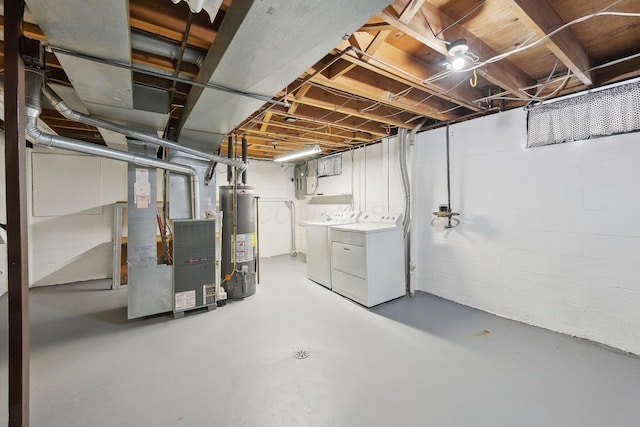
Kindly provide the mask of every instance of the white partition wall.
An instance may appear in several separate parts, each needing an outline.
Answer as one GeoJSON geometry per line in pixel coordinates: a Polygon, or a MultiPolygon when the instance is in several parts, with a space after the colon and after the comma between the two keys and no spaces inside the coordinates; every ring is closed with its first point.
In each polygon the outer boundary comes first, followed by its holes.
{"type": "Polygon", "coordinates": [[[438,231],[430,224],[432,211],[447,200],[444,128],[419,134],[413,164],[413,217],[412,236],[417,289],[509,318],[603,343],[640,355],[640,201],[637,185],[640,181],[640,136],[636,133],[529,149],[525,149],[526,113],[518,109],[450,126],[451,187],[453,211],[460,212],[460,226],[447,232],[438,231]]]}

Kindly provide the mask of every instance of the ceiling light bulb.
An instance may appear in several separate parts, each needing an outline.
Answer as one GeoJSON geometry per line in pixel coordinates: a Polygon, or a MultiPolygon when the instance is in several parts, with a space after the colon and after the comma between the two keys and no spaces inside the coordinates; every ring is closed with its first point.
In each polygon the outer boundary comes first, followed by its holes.
{"type": "Polygon", "coordinates": [[[458,54],[453,57],[450,64],[451,64],[451,68],[455,71],[459,71],[465,68],[467,64],[467,59],[464,55],[460,54],[458,54]]]}
{"type": "Polygon", "coordinates": [[[322,148],[317,144],[310,147],[307,147],[278,155],[272,159],[276,162],[287,162],[293,160],[297,160],[307,158],[322,153],[322,148]]]}

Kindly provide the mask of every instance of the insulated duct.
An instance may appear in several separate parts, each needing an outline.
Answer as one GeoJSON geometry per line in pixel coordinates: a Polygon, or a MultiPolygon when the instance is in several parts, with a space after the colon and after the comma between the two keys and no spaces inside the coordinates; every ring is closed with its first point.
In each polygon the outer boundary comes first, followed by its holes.
{"type": "Polygon", "coordinates": [[[246,170],[246,164],[240,161],[217,155],[200,151],[157,136],[123,126],[113,122],[96,117],[87,115],[74,110],[67,104],[54,92],[52,88],[45,83],[42,83],[42,92],[48,100],[60,114],[69,119],[89,125],[101,128],[128,136],[133,139],[154,144],[179,151],[201,158],[225,164],[242,170],[246,170]]]}
{"type": "MultiPolygon", "coordinates": [[[[248,145],[246,137],[243,136],[242,141],[242,149],[241,156],[243,164],[247,165],[248,153],[248,145]]],[[[242,173],[242,183],[245,184],[247,183],[247,175],[246,168],[244,169],[242,173]]]]}
{"type": "Polygon", "coordinates": [[[78,152],[121,161],[141,166],[163,169],[189,176],[192,194],[191,201],[191,208],[192,218],[196,219],[200,210],[200,203],[198,195],[199,181],[198,172],[192,167],[152,158],[149,158],[118,150],[57,135],[45,133],[38,128],[37,124],[41,111],[41,97],[40,92],[42,84],[42,75],[32,71],[27,71],[26,94],[26,125],[25,136],[28,141],[35,144],[78,152]]]}

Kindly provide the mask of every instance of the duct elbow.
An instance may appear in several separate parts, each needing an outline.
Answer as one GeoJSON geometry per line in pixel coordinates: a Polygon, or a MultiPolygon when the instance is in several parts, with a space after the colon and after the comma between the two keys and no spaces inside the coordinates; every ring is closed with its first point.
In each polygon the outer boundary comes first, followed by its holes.
{"type": "Polygon", "coordinates": [[[42,132],[36,127],[31,126],[27,126],[25,130],[25,139],[30,142],[36,144],[40,144],[40,140],[42,139],[42,132]]]}
{"type": "Polygon", "coordinates": [[[75,111],[54,92],[52,88],[43,82],[41,89],[42,93],[58,112],[66,118],[71,120],[80,122],[82,117],[81,118],[81,114],[75,111]]]}

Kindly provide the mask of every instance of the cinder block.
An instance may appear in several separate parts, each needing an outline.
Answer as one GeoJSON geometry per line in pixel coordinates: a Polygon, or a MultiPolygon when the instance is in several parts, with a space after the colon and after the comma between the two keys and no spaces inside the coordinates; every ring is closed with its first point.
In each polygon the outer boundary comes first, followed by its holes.
{"type": "Polygon", "coordinates": [[[504,253],[501,266],[505,268],[511,268],[528,272],[549,274],[551,264],[552,256],[548,254],[539,252],[533,252],[521,250],[511,250],[504,253]]]}
{"type": "Polygon", "coordinates": [[[620,207],[624,205],[629,195],[625,189],[615,186],[596,185],[594,186],[586,186],[582,188],[583,198],[583,209],[606,210],[612,209],[612,207],[620,207]]]}
{"type": "Polygon", "coordinates": [[[640,324],[640,291],[621,289],[615,289],[610,297],[613,301],[614,309],[615,314],[619,316],[623,321],[631,323],[640,324]]]}
{"type": "Polygon", "coordinates": [[[618,282],[618,264],[614,262],[591,259],[587,259],[582,257],[564,256],[552,257],[550,274],[557,277],[605,286],[610,288],[615,286],[618,282]]]}
{"type": "Polygon", "coordinates": [[[592,258],[610,261],[626,263],[637,263],[640,259],[640,238],[634,237],[616,236],[583,235],[584,254],[585,258],[592,258]]]}
{"type": "Polygon", "coordinates": [[[515,312],[521,316],[517,319],[523,321],[537,325],[550,325],[554,323],[555,313],[555,304],[553,299],[546,297],[511,289],[504,289],[504,304],[515,312]]]}
{"type": "Polygon", "coordinates": [[[556,255],[582,256],[582,235],[575,233],[571,233],[556,231],[557,232],[538,231],[532,232],[526,234],[526,246],[529,251],[545,253],[556,255]]]}
{"type": "Polygon", "coordinates": [[[625,211],[619,212],[619,229],[617,230],[619,235],[626,236],[640,237],[640,210],[629,210],[625,211]]]}
{"type": "Polygon", "coordinates": [[[620,185],[619,175],[620,165],[619,161],[616,157],[615,159],[601,160],[586,160],[582,162],[582,184],[586,186],[607,186],[614,187],[620,185]]]}
{"type": "Polygon", "coordinates": [[[626,264],[622,263],[618,265],[618,280],[617,284],[619,288],[626,289],[636,291],[640,291],[640,263],[626,264]]]}
{"type": "MultiPolygon", "coordinates": [[[[580,232],[587,234],[592,234],[617,235],[619,230],[617,212],[616,210],[609,209],[607,210],[583,210],[577,214],[577,224],[580,232]]],[[[615,206],[610,206],[610,208],[615,208],[615,206]]]]}

